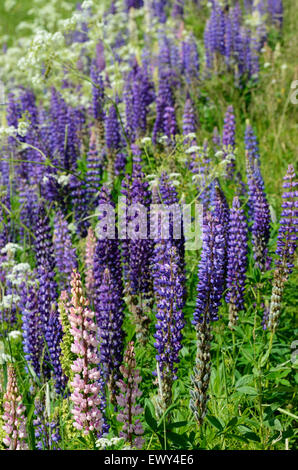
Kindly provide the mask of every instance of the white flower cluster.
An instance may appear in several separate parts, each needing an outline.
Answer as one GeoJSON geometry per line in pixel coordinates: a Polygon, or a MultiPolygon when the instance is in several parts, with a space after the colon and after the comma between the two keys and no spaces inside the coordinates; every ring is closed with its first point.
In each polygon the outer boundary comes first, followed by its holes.
{"type": "Polygon", "coordinates": [[[1,254],[7,254],[9,258],[14,256],[15,253],[20,250],[21,251],[24,249],[19,245],[15,243],[7,243],[1,250],[1,254]]]}
{"type": "Polygon", "coordinates": [[[14,287],[18,287],[24,282],[26,282],[28,286],[29,285],[35,285],[35,280],[29,279],[32,277],[32,273],[30,265],[27,263],[21,263],[14,265],[11,270],[11,272],[6,275],[6,279],[9,280],[14,287]]]}
{"type": "Polygon", "coordinates": [[[19,296],[15,294],[8,294],[4,296],[3,296],[2,300],[0,303],[0,309],[8,310],[17,305],[20,301],[20,296],[19,296]]]}
{"type": "Polygon", "coordinates": [[[13,126],[9,126],[7,127],[3,126],[1,127],[0,128],[0,139],[5,139],[8,137],[16,137],[17,133],[17,129],[13,126]]]}
{"type": "MultiPolygon", "coordinates": [[[[107,438],[101,438],[96,441],[96,447],[103,450],[109,447],[113,447],[123,443],[124,442],[123,438],[113,437],[109,439],[107,438]]],[[[122,447],[122,444],[121,446],[121,450],[127,450],[130,448],[128,447],[122,447]]]]}
{"type": "Polygon", "coordinates": [[[0,365],[2,365],[6,363],[14,362],[14,360],[11,356],[11,355],[5,353],[5,347],[3,342],[1,340],[0,342],[0,365]]]}
{"type": "Polygon", "coordinates": [[[20,339],[22,336],[22,332],[18,330],[14,330],[8,333],[8,335],[9,339],[16,340],[20,339]]]}

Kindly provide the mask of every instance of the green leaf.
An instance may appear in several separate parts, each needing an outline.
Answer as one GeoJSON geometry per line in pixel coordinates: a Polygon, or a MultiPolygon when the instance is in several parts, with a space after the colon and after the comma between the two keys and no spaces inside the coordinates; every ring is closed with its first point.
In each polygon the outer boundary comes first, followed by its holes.
{"type": "Polygon", "coordinates": [[[226,426],[226,428],[233,427],[237,424],[238,420],[238,419],[237,415],[236,417],[234,417],[230,420],[226,426]]]}
{"type": "Polygon", "coordinates": [[[176,446],[182,449],[188,448],[190,445],[190,443],[186,435],[182,434],[178,434],[171,431],[168,431],[166,435],[167,437],[167,439],[171,440],[176,446]]]}
{"type": "Polygon", "coordinates": [[[236,390],[237,389],[242,386],[247,385],[253,382],[254,376],[250,374],[248,375],[244,375],[243,377],[239,378],[235,385],[236,390]]]}
{"type": "Polygon", "coordinates": [[[243,436],[242,436],[230,433],[228,433],[224,435],[228,438],[232,438],[240,441],[243,442],[247,443],[249,441],[243,436]]]}
{"type": "Polygon", "coordinates": [[[252,432],[248,432],[244,434],[243,433],[243,437],[244,437],[249,440],[257,442],[260,442],[260,438],[259,437],[256,433],[252,432]]]}
{"type": "Polygon", "coordinates": [[[254,387],[250,386],[242,386],[237,389],[237,392],[248,395],[253,396],[257,396],[258,394],[254,387]]]}
{"type": "Polygon", "coordinates": [[[219,420],[214,416],[212,415],[207,415],[206,418],[213,426],[221,432],[223,429],[223,427],[219,420]]]}
{"type": "Polygon", "coordinates": [[[161,417],[158,422],[158,428],[161,427],[163,427],[163,422],[166,416],[174,409],[178,407],[179,406],[175,403],[173,404],[166,409],[166,410],[161,417]]]}
{"type": "Polygon", "coordinates": [[[172,429],[179,428],[187,425],[188,423],[188,421],[181,421],[179,422],[171,423],[167,424],[166,428],[170,430],[172,429]]]}
{"type": "Polygon", "coordinates": [[[282,431],[283,429],[281,424],[279,420],[276,418],[274,421],[274,428],[278,431],[282,431]]]}
{"type": "Polygon", "coordinates": [[[145,411],[144,413],[146,422],[149,426],[154,432],[157,432],[158,428],[157,421],[154,416],[154,408],[152,403],[148,400],[145,407],[145,411]],[[153,412],[152,410],[153,407],[153,412]]]}

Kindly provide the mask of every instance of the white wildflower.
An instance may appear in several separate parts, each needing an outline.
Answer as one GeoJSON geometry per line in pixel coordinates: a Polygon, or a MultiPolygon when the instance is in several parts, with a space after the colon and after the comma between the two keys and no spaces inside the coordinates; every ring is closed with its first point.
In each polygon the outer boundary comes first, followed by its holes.
{"type": "Polygon", "coordinates": [[[9,338],[14,340],[16,339],[20,339],[18,338],[22,337],[22,332],[18,330],[14,330],[10,332],[9,331],[8,336],[9,338]]]}
{"type": "Polygon", "coordinates": [[[190,154],[194,153],[200,150],[200,147],[194,145],[192,146],[185,151],[185,153],[190,154]]]}

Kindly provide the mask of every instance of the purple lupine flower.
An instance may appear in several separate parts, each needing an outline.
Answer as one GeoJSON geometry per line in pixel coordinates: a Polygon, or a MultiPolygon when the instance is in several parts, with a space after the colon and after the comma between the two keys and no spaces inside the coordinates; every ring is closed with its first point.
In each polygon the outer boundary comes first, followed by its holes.
{"type": "MultiPolygon", "coordinates": [[[[38,126],[39,122],[38,109],[36,105],[36,99],[34,94],[30,89],[25,89],[23,93],[20,96],[20,103],[22,114],[26,115],[26,119],[31,123],[27,131],[26,135],[23,139],[26,143],[40,149],[40,138],[38,126]]],[[[43,172],[42,165],[39,164],[42,158],[40,152],[37,151],[31,148],[28,148],[22,152],[22,159],[28,160],[28,164],[26,164],[28,177],[29,181],[35,184],[40,181],[42,172],[43,172]]]]}
{"type": "Polygon", "coordinates": [[[148,294],[151,289],[151,279],[149,266],[150,266],[152,251],[152,240],[150,240],[148,231],[147,214],[151,200],[148,183],[145,180],[140,164],[134,162],[132,176],[127,175],[122,182],[122,188],[121,192],[126,198],[126,205],[130,215],[126,212],[127,225],[130,236],[122,241],[122,254],[124,261],[124,268],[125,278],[128,284],[126,289],[131,295],[148,294]],[[142,214],[145,207],[146,214],[142,214]],[[130,213],[133,207],[134,213],[130,213]],[[142,205],[141,209],[138,205],[142,205]]]}
{"type": "Polygon", "coordinates": [[[8,450],[28,450],[26,424],[25,407],[22,403],[22,396],[20,393],[17,383],[16,373],[13,366],[9,364],[7,374],[7,386],[6,391],[3,397],[3,405],[4,413],[1,418],[4,422],[3,428],[4,434],[3,443],[7,446],[8,450]]]}
{"type": "Polygon", "coordinates": [[[172,15],[175,17],[183,17],[184,11],[184,0],[175,0],[172,9],[172,15]]]}
{"type": "Polygon", "coordinates": [[[241,207],[240,202],[238,197],[234,197],[233,201],[233,205],[230,212],[230,217],[228,229],[228,251],[227,282],[227,289],[226,300],[229,305],[229,326],[232,327],[236,324],[238,316],[238,312],[244,309],[245,274],[247,267],[247,225],[244,211],[241,207]]]}
{"type": "MultiPolygon", "coordinates": [[[[219,223],[222,227],[222,234],[224,238],[224,251],[223,255],[222,266],[223,272],[218,274],[222,276],[225,280],[226,275],[227,259],[227,241],[228,235],[229,217],[230,213],[228,204],[225,196],[220,186],[219,182],[216,180],[214,181],[215,191],[214,200],[210,203],[214,206],[213,213],[214,217],[219,221],[219,223]]],[[[225,286],[225,281],[222,286],[222,291],[217,293],[222,296],[225,286]]]]}
{"type": "Polygon", "coordinates": [[[51,101],[50,116],[51,119],[49,133],[50,131],[50,135],[51,155],[52,155],[54,164],[61,167],[63,166],[63,159],[65,151],[65,132],[67,124],[67,106],[66,104],[58,92],[52,87],[51,101]]]}
{"type": "Polygon", "coordinates": [[[278,258],[275,265],[283,268],[288,275],[292,272],[293,268],[294,255],[297,244],[297,234],[296,236],[297,229],[298,205],[297,201],[298,193],[297,189],[298,185],[293,165],[289,165],[287,172],[284,178],[283,188],[284,188],[282,208],[282,212],[280,222],[280,227],[278,235],[276,254],[278,258]]]}
{"type": "Polygon", "coordinates": [[[43,339],[42,337],[43,333],[42,324],[38,307],[37,292],[33,287],[29,287],[27,294],[27,299],[22,314],[23,343],[24,352],[26,361],[30,364],[38,377],[40,376],[41,368],[40,362],[43,349],[43,339]]]}
{"type": "Polygon", "coordinates": [[[72,274],[71,287],[71,295],[72,293],[71,305],[69,314],[70,332],[73,336],[74,340],[70,350],[77,356],[71,368],[74,374],[71,384],[73,391],[70,397],[73,404],[72,412],[73,416],[73,426],[87,436],[90,432],[96,434],[100,432],[102,427],[102,414],[100,410],[100,393],[101,389],[100,378],[100,372],[97,367],[100,361],[98,352],[97,327],[95,323],[95,314],[88,309],[88,301],[84,297],[80,276],[75,270],[72,274]]]}
{"type": "Polygon", "coordinates": [[[54,417],[50,418],[47,414],[48,413],[44,397],[42,401],[38,396],[34,403],[34,417],[33,422],[36,448],[39,450],[60,450],[59,443],[61,441],[61,437],[59,424],[58,417],[54,417]]]}
{"type": "Polygon", "coordinates": [[[207,69],[212,69],[213,65],[213,55],[211,47],[212,42],[211,27],[211,19],[210,17],[206,24],[204,32],[204,41],[205,51],[206,65],[207,69]]]}
{"type": "Polygon", "coordinates": [[[215,53],[219,53],[223,56],[226,52],[225,47],[225,16],[223,10],[218,3],[214,2],[213,1],[211,14],[205,28],[204,39],[206,51],[206,57],[207,65],[210,69],[214,63],[214,57],[215,53]]]}
{"type": "Polygon", "coordinates": [[[251,36],[250,49],[251,58],[250,69],[249,74],[251,78],[257,79],[259,74],[260,67],[259,58],[259,50],[262,49],[262,45],[261,48],[259,42],[254,36],[252,38],[251,36]]]}
{"type": "Polygon", "coordinates": [[[247,123],[245,130],[245,138],[244,136],[245,143],[245,147],[247,154],[249,163],[252,168],[254,165],[255,160],[259,161],[260,157],[259,152],[259,148],[257,138],[253,130],[253,129],[249,123],[247,123]]]}
{"type": "Polygon", "coordinates": [[[268,253],[268,243],[270,236],[270,223],[271,221],[270,210],[266,195],[260,184],[258,179],[253,175],[248,179],[249,187],[249,192],[253,194],[253,198],[250,203],[250,207],[252,207],[253,217],[252,236],[253,252],[256,266],[263,272],[267,267],[269,262],[268,253]]]}
{"type": "Polygon", "coordinates": [[[75,167],[80,145],[80,141],[78,136],[80,125],[78,121],[78,111],[67,105],[59,93],[54,89],[52,89],[51,103],[50,118],[51,116],[50,129],[50,137],[51,153],[53,162],[56,166],[64,169],[67,171],[75,167]]]}
{"type": "Polygon", "coordinates": [[[224,281],[224,261],[225,245],[224,228],[216,217],[209,213],[205,213],[203,221],[203,240],[201,258],[199,265],[199,273],[198,271],[199,282],[197,288],[198,293],[196,306],[193,323],[197,324],[201,322],[218,321],[218,310],[220,305],[224,281]]]}
{"type": "MultiPolygon", "coordinates": [[[[196,121],[194,110],[192,102],[190,98],[187,98],[185,102],[184,108],[183,119],[183,135],[186,136],[191,133],[196,133],[197,126],[196,121]]],[[[191,145],[195,145],[196,143],[196,139],[193,139],[190,143],[191,145]]]]}
{"type": "Polygon", "coordinates": [[[65,378],[62,372],[60,361],[60,352],[61,354],[60,344],[62,337],[62,329],[58,319],[57,308],[57,285],[55,281],[55,260],[51,234],[51,230],[49,226],[49,219],[45,211],[44,205],[42,203],[39,207],[36,227],[35,232],[36,236],[35,245],[39,285],[38,294],[38,308],[42,329],[42,334],[45,339],[47,346],[45,354],[45,369],[44,374],[49,377],[52,365],[55,381],[55,386],[58,393],[61,393],[65,385],[65,378]]]}
{"type": "MultiPolygon", "coordinates": [[[[224,123],[222,139],[222,143],[224,154],[224,158],[229,154],[233,154],[235,150],[235,118],[234,113],[233,106],[229,105],[227,109],[224,120],[224,123]]],[[[228,175],[230,178],[233,176],[235,169],[235,164],[234,159],[228,164],[227,169],[228,175]]]]}
{"type": "MultiPolygon", "coordinates": [[[[99,289],[101,285],[105,269],[109,268],[111,277],[116,281],[118,287],[119,293],[123,291],[122,280],[121,262],[118,237],[115,225],[114,212],[115,206],[111,198],[110,192],[105,185],[100,190],[99,203],[97,208],[97,212],[99,215],[99,220],[96,231],[97,237],[97,242],[95,251],[94,266],[95,292],[99,289]]],[[[97,311],[96,306],[97,296],[95,296],[95,312],[97,311]]]]}
{"type": "Polygon", "coordinates": [[[218,319],[218,310],[220,303],[223,290],[224,278],[223,274],[224,270],[224,257],[225,241],[223,233],[223,227],[212,213],[205,212],[203,222],[203,241],[201,259],[199,265],[198,278],[199,276],[197,303],[193,322],[196,326],[197,340],[197,351],[194,372],[191,378],[192,387],[190,391],[190,408],[194,415],[199,426],[201,425],[207,412],[208,390],[211,372],[211,364],[210,345],[212,337],[211,332],[211,322],[218,319]]]}
{"type": "Polygon", "coordinates": [[[216,178],[214,181],[214,196],[211,202],[211,204],[213,207],[213,211],[215,218],[217,218],[219,222],[223,227],[224,231],[227,232],[227,228],[229,220],[229,206],[226,199],[225,195],[221,188],[219,181],[216,178]]]}
{"type": "Polygon", "coordinates": [[[115,402],[116,382],[119,377],[119,367],[122,361],[123,353],[123,339],[124,335],[122,330],[123,316],[123,304],[121,292],[119,292],[117,282],[112,276],[108,268],[106,268],[103,274],[102,283],[97,291],[96,306],[96,318],[99,329],[100,347],[100,362],[103,373],[104,380],[107,385],[111,395],[111,400],[115,402]]]}
{"type": "Polygon", "coordinates": [[[172,386],[173,382],[177,377],[177,364],[179,361],[179,352],[182,346],[182,330],[185,324],[183,312],[184,300],[184,277],[181,271],[179,254],[176,247],[172,246],[170,241],[162,240],[155,245],[153,257],[153,288],[156,300],[156,332],[154,335],[155,341],[154,345],[157,351],[156,359],[158,364],[160,375],[162,379],[162,390],[160,390],[160,406],[161,410],[165,409],[171,404],[172,396],[172,386]]]}
{"type": "Polygon", "coordinates": [[[273,23],[276,23],[280,28],[282,27],[283,19],[283,1],[281,0],[268,0],[268,11],[271,17],[273,23]]]}
{"type": "Polygon", "coordinates": [[[181,57],[182,66],[181,71],[188,85],[193,83],[196,84],[199,78],[199,72],[200,66],[197,45],[193,36],[187,40],[182,42],[181,57]]]}
{"type": "Polygon", "coordinates": [[[214,127],[213,132],[212,140],[216,150],[218,150],[221,146],[221,137],[218,131],[218,128],[216,127],[214,127]]]}
{"type": "MultiPolygon", "coordinates": [[[[169,215],[169,232],[168,236],[172,244],[177,247],[180,259],[180,266],[182,271],[184,271],[184,255],[185,253],[183,228],[181,216],[181,208],[179,204],[178,194],[175,188],[171,183],[169,176],[163,171],[159,181],[158,191],[158,195],[153,203],[161,204],[168,207],[170,212],[169,215]]],[[[160,233],[164,229],[158,224],[157,230],[154,236],[157,241],[160,237],[160,233]]]]}
{"type": "Polygon", "coordinates": [[[168,1],[166,0],[153,0],[152,5],[153,12],[154,16],[158,17],[160,23],[165,23],[167,19],[165,9],[167,6],[168,1]]]}
{"type": "Polygon", "coordinates": [[[55,261],[52,240],[51,229],[49,223],[50,223],[49,218],[46,212],[44,203],[41,202],[38,207],[36,216],[35,237],[35,243],[34,241],[35,249],[36,259],[38,267],[41,267],[50,271],[54,271],[55,261]]]}
{"type": "Polygon", "coordinates": [[[226,62],[228,66],[229,67],[230,67],[232,54],[233,54],[233,36],[232,23],[230,17],[226,14],[224,19],[225,23],[225,28],[224,26],[225,32],[225,54],[224,52],[226,62]]]}
{"type": "MultiPolygon", "coordinates": [[[[109,327],[107,321],[107,317],[102,318],[102,314],[109,315],[109,309],[113,312],[120,322],[123,317],[123,288],[121,262],[119,246],[115,229],[115,220],[110,220],[110,216],[109,212],[114,210],[114,205],[112,202],[110,194],[106,187],[102,187],[100,194],[98,209],[99,217],[99,222],[97,228],[97,232],[98,238],[95,250],[94,261],[94,289],[95,293],[94,300],[94,308],[98,325],[102,325],[103,330],[103,334],[109,335],[109,327]],[[109,293],[111,288],[113,288],[111,303],[105,301],[105,293],[109,293]],[[108,269],[108,277],[104,280],[104,273],[108,269]]],[[[122,356],[119,360],[119,352],[122,346],[122,342],[120,342],[121,330],[117,331],[119,337],[119,345],[107,343],[106,348],[102,348],[101,353],[109,355],[109,349],[115,347],[115,357],[121,364],[122,356]]],[[[110,369],[104,366],[104,373],[107,378],[111,379],[111,387],[115,386],[114,376],[110,374],[110,369]]],[[[109,358],[113,361],[113,357],[109,358]]],[[[116,370],[116,366],[112,369],[116,370]]]]}
{"type": "Polygon", "coordinates": [[[274,278],[270,304],[270,310],[266,326],[270,331],[274,332],[277,328],[281,310],[283,293],[285,284],[294,267],[294,257],[297,244],[298,220],[298,184],[293,165],[289,165],[285,176],[283,185],[284,191],[283,196],[282,211],[278,236],[276,252],[277,258],[275,264],[274,278]]]}
{"type": "Polygon", "coordinates": [[[110,106],[109,111],[105,119],[105,131],[107,151],[107,160],[108,158],[107,170],[110,178],[113,179],[114,175],[121,173],[124,169],[126,161],[124,155],[120,150],[122,145],[122,141],[121,137],[120,126],[116,109],[114,104],[110,106]]]}
{"type": "Polygon", "coordinates": [[[139,384],[142,379],[139,371],[136,367],[136,363],[134,349],[134,343],[130,342],[127,347],[124,357],[123,364],[120,368],[123,378],[117,382],[120,392],[117,397],[117,403],[120,408],[122,408],[117,415],[117,421],[123,423],[122,429],[119,436],[122,437],[130,444],[130,447],[134,447],[138,449],[142,448],[145,441],[141,436],[144,432],[142,425],[137,417],[138,416],[143,413],[143,410],[137,402],[142,393],[139,389],[139,384]]]}
{"type": "Polygon", "coordinates": [[[191,162],[190,169],[195,176],[196,174],[196,183],[198,194],[198,198],[202,205],[207,208],[210,204],[211,196],[215,185],[210,182],[209,174],[210,172],[210,163],[208,143],[207,139],[205,139],[202,150],[194,154],[191,162]]]}
{"type": "Polygon", "coordinates": [[[153,130],[153,140],[156,144],[158,136],[166,134],[171,139],[177,131],[177,126],[175,114],[175,105],[173,89],[175,83],[174,80],[175,73],[171,63],[171,42],[165,35],[160,42],[160,47],[158,59],[159,83],[158,88],[158,92],[156,100],[156,118],[153,130]]]}
{"type": "Polygon", "coordinates": [[[32,238],[30,233],[30,229],[36,225],[37,198],[37,192],[35,187],[27,183],[22,179],[20,179],[19,186],[19,200],[21,207],[20,216],[20,220],[23,224],[20,228],[20,236],[30,244],[32,238]],[[24,230],[26,226],[28,230],[24,230]]]}
{"type": "Polygon", "coordinates": [[[61,349],[60,345],[62,338],[62,327],[58,317],[57,296],[57,286],[54,279],[54,273],[40,267],[38,271],[39,286],[38,293],[38,306],[42,327],[42,332],[46,345],[44,370],[43,372],[46,377],[50,377],[53,371],[56,393],[62,393],[65,387],[66,378],[63,373],[60,361],[61,349]]]}
{"type": "MultiPolygon", "coordinates": [[[[22,112],[21,104],[14,94],[15,93],[8,93],[7,98],[6,116],[7,124],[8,126],[12,126],[16,128],[18,127],[18,120],[21,118],[22,112]]],[[[15,141],[14,137],[11,136],[8,138],[8,142],[12,150],[15,148],[15,141]]],[[[26,174],[25,168],[21,168],[21,174],[23,170],[24,177],[26,174]]],[[[24,139],[20,139],[21,141],[24,139]]],[[[19,135],[18,138],[20,137],[19,135]]]]}
{"type": "Polygon", "coordinates": [[[98,121],[102,121],[104,118],[104,89],[103,80],[97,65],[96,61],[93,61],[90,71],[90,77],[93,83],[92,86],[92,110],[93,118],[98,121]]]}
{"type": "Polygon", "coordinates": [[[126,11],[129,11],[130,8],[134,8],[136,9],[140,8],[144,5],[144,1],[142,0],[125,0],[125,7],[126,11]]]}
{"type": "Polygon", "coordinates": [[[256,192],[255,188],[255,184],[258,184],[263,194],[264,199],[266,199],[264,181],[261,173],[260,166],[260,159],[258,143],[256,136],[251,126],[247,124],[245,132],[246,163],[247,181],[248,186],[249,204],[249,215],[251,219],[253,219],[254,205],[256,198],[255,194],[256,192]]]}
{"type": "Polygon", "coordinates": [[[73,209],[77,232],[83,237],[87,236],[87,232],[89,225],[89,220],[87,219],[88,213],[88,191],[86,187],[85,183],[82,179],[75,175],[71,175],[70,182],[69,186],[71,195],[73,209]]]}
{"type": "Polygon", "coordinates": [[[53,242],[56,264],[58,270],[60,275],[59,279],[61,289],[66,288],[67,283],[70,276],[72,272],[77,266],[77,262],[75,250],[72,245],[71,239],[69,231],[67,222],[60,210],[56,214],[54,222],[54,227],[53,242]]]}
{"type": "Polygon", "coordinates": [[[124,97],[126,108],[126,131],[132,141],[134,141],[136,137],[140,137],[146,132],[148,107],[154,99],[154,86],[148,74],[146,67],[140,67],[135,59],[132,69],[127,76],[124,92],[124,97]]]}

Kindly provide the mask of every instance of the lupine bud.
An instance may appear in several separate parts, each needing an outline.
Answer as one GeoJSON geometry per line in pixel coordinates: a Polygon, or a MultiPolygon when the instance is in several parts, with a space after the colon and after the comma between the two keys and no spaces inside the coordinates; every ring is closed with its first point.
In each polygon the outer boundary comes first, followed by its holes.
{"type": "Polygon", "coordinates": [[[198,323],[196,327],[197,335],[197,346],[196,361],[191,380],[192,387],[190,391],[190,399],[189,406],[199,426],[202,424],[206,414],[207,408],[207,403],[209,399],[208,391],[211,371],[211,360],[210,349],[212,336],[210,324],[205,316],[204,322],[198,323]]]}

